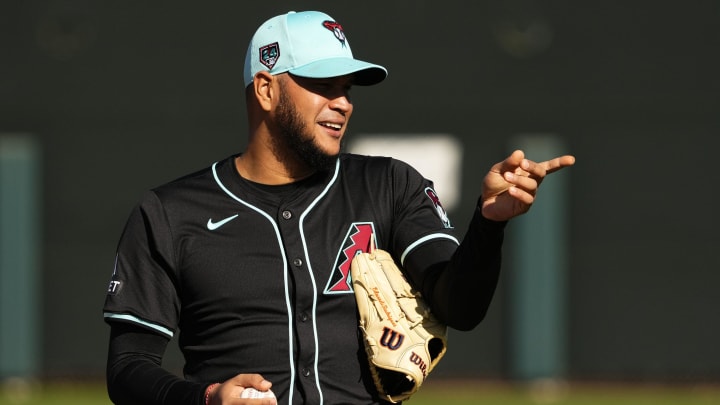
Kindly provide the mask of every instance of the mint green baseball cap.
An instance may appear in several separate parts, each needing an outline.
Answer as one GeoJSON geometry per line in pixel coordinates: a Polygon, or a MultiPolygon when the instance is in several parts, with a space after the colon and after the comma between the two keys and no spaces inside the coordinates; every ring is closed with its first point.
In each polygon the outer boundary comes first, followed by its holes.
{"type": "Polygon", "coordinates": [[[309,78],[328,78],[352,74],[356,85],[373,85],[385,80],[388,71],[382,66],[359,60],[354,58],[347,38],[341,25],[328,15],[317,11],[310,11],[292,12],[271,18],[261,25],[252,38],[246,53],[244,69],[244,86],[251,84],[255,75],[258,71],[267,71],[274,75],[287,72],[297,76],[309,78]]]}

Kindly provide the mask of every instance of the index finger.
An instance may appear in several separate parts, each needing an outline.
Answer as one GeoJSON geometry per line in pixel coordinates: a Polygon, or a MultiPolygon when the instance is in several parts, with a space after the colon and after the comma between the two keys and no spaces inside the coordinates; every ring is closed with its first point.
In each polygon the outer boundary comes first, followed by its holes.
{"type": "Polygon", "coordinates": [[[574,165],[576,158],[572,155],[565,155],[558,157],[539,163],[544,167],[547,174],[552,173],[565,167],[574,165]]]}

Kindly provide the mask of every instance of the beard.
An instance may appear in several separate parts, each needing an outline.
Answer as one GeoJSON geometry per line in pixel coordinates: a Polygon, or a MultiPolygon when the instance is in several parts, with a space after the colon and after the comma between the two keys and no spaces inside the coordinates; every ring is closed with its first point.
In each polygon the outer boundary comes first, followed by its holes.
{"type": "Polygon", "coordinates": [[[333,167],[339,154],[329,154],[321,149],[315,142],[313,134],[309,132],[303,122],[302,118],[289,98],[283,86],[281,88],[280,97],[277,109],[277,124],[279,131],[279,136],[273,138],[275,153],[281,157],[291,155],[308,167],[315,170],[325,170],[333,167]]]}

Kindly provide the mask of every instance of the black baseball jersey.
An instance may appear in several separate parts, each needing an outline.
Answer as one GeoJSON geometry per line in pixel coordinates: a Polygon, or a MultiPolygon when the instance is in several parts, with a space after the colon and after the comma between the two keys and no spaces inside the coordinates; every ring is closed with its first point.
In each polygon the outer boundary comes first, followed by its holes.
{"type": "MultiPolygon", "coordinates": [[[[356,304],[350,281],[349,264],[355,254],[367,251],[372,237],[378,247],[390,252],[400,264],[415,250],[432,246],[438,262],[450,259],[459,242],[431,183],[408,165],[394,159],[342,154],[332,170],[322,171],[300,182],[281,186],[265,186],[245,180],[236,172],[234,155],[203,170],[149,191],[132,211],[118,245],[116,261],[104,308],[105,320],[135,323],[170,338],[176,335],[185,358],[184,376],[192,382],[219,382],[241,373],[260,373],[271,382],[280,404],[299,403],[326,404],[378,402],[368,370],[367,361],[359,334],[356,304]]],[[[425,274],[410,274],[408,279],[422,285],[425,274]]]]}

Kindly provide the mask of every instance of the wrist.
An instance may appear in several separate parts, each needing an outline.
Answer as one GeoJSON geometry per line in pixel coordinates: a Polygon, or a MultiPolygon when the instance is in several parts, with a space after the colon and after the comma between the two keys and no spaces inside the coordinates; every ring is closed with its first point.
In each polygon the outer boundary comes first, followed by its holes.
{"type": "Polygon", "coordinates": [[[220,385],[219,383],[213,383],[208,386],[205,391],[205,400],[204,405],[209,405],[211,397],[213,394],[216,387],[220,385]]]}

